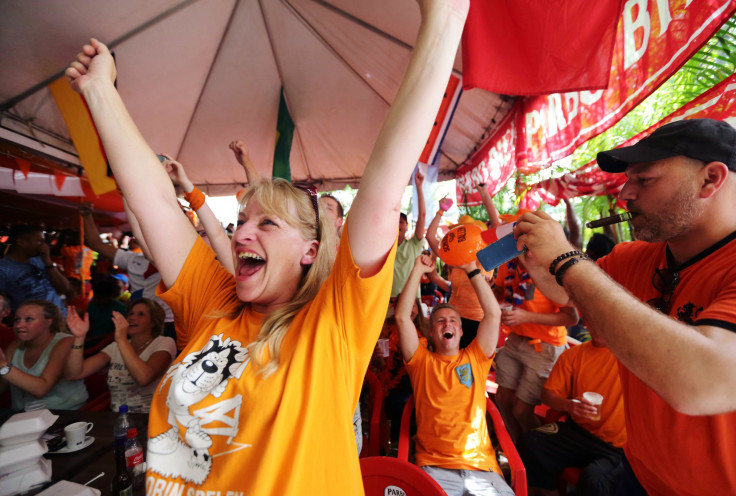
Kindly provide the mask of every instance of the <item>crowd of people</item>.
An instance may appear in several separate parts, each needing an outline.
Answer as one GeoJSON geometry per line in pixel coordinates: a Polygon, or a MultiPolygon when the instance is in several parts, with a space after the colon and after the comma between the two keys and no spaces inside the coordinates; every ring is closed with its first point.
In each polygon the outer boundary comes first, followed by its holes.
{"type": "MultiPolygon", "coordinates": [[[[107,46],[92,38],[65,72],[74,90],[84,95],[123,196],[132,232],[119,245],[101,235],[89,206],[80,208],[85,234],[47,239],[41,226],[13,225],[0,264],[0,320],[13,326],[0,326],[0,387],[9,387],[8,405],[19,411],[40,400],[49,409],[80,409],[89,401],[84,380],[106,370],[111,410],[123,405],[149,415],[147,486],[184,494],[186,487],[209,493],[308,494],[361,494],[361,393],[366,369],[377,375],[385,397],[386,439],[380,444],[384,454],[393,455],[403,406],[413,396],[416,411],[413,461],[450,495],[511,495],[486,419],[487,377],[495,377],[499,390],[492,396],[525,464],[530,495],[557,494],[559,474],[567,467],[581,468],[575,491],[583,495],[736,494],[736,359],[736,271],[733,267],[736,226],[729,207],[736,198],[736,129],[724,122],[696,118],[665,125],[635,145],[598,154],[602,170],[628,175],[620,196],[633,216],[629,224],[637,241],[615,245],[604,233],[595,233],[584,252],[580,227],[567,201],[567,229],[541,210],[498,213],[485,184],[476,185],[489,219],[484,229],[512,222],[521,256],[488,271],[475,262],[453,267],[437,261],[446,202],[427,220],[423,173],[415,172],[417,215],[413,232],[399,204],[440,102],[467,14],[467,1],[421,1],[422,24],[407,71],[368,162],[356,197],[347,215],[338,199],[304,184],[259,176],[242,141],[229,143],[247,178],[248,187],[239,194],[239,225],[223,229],[181,164],[168,155],[156,155],[140,135],[115,87],[116,67],[107,46]],[[552,415],[539,417],[544,404],[552,415]]],[[[465,216],[456,225],[480,222],[465,216]]]]}

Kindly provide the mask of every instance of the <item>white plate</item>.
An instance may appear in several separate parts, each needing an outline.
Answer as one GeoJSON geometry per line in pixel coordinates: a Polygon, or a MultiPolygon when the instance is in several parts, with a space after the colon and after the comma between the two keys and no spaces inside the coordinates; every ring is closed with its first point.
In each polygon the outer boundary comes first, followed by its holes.
{"type": "Polygon", "coordinates": [[[6,474],[36,464],[41,457],[48,451],[45,441],[40,439],[29,443],[18,444],[0,448],[0,474],[6,474]]]}
{"type": "Polygon", "coordinates": [[[37,463],[30,467],[13,472],[0,477],[0,496],[8,496],[24,492],[37,487],[50,481],[52,472],[51,460],[40,458],[37,463]]]}
{"type": "Polygon", "coordinates": [[[72,453],[86,448],[95,442],[95,438],[91,436],[87,436],[83,444],[77,447],[73,448],[69,448],[65,445],[61,448],[55,451],[49,452],[49,454],[59,454],[72,453]]]}
{"type": "Polygon", "coordinates": [[[8,446],[38,440],[46,430],[58,419],[58,415],[54,415],[47,409],[19,413],[12,416],[0,427],[0,446],[8,446]]]}
{"type": "Polygon", "coordinates": [[[65,481],[60,481],[38,494],[37,496],[97,496],[101,495],[101,491],[97,490],[97,489],[64,480],[65,481]]]}

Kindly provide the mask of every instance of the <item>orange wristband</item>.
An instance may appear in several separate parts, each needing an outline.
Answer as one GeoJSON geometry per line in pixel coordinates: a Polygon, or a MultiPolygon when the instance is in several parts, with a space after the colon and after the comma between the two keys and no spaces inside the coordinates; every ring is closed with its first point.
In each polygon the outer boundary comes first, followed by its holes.
{"type": "Polygon", "coordinates": [[[191,193],[185,193],[184,197],[189,203],[192,210],[196,211],[204,205],[205,201],[205,195],[195,186],[191,193]]]}

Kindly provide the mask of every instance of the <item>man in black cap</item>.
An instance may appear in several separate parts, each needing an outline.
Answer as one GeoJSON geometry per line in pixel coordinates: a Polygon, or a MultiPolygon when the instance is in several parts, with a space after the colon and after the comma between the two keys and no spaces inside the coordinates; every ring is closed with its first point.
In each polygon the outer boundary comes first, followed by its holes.
{"type": "Polygon", "coordinates": [[[518,244],[529,249],[522,258],[540,290],[561,304],[572,303],[579,309],[588,326],[604,338],[619,361],[626,414],[628,438],[624,475],[618,494],[736,494],[736,260],[736,129],[726,123],[709,119],[693,119],[668,123],[632,146],[598,153],[598,165],[606,172],[623,172],[629,177],[620,194],[632,216],[630,221],[637,242],[618,244],[611,253],[594,264],[567,242],[559,224],[543,212],[526,213],[515,227],[518,244]]]}

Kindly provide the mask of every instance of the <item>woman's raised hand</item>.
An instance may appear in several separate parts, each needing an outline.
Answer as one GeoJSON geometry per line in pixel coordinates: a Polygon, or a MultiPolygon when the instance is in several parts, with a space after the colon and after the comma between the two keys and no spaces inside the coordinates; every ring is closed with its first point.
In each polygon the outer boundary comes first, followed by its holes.
{"type": "Polygon", "coordinates": [[[123,340],[127,340],[127,333],[129,326],[128,322],[125,316],[120,313],[116,311],[112,311],[112,318],[115,328],[115,332],[114,337],[115,341],[123,340]]]}
{"type": "Polygon", "coordinates": [[[165,169],[174,184],[182,187],[185,192],[191,192],[193,189],[193,185],[186,173],[183,165],[168,155],[164,154],[162,155],[167,159],[162,163],[165,169]]]}
{"type": "Polygon", "coordinates": [[[73,336],[81,338],[85,337],[89,330],[89,316],[86,312],[83,319],[79,316],[74,306],[70,306],[68,309],[67,318],[67,325],[73,336]]]}
{"type": "Polygon", "coordinates": [[[233,140],[229,145],[229,147],[232,151],[236,159],[241,165],[245,165],[245,161],[250,158],[249,155],[249,151],[245,143],[240,140],[233,140]]]}
{"type": "Polygon", "coordinates": [[[90,43],[83,46],[81,52],[77,54],[76,59],[65,71],[65,75],[69,81],[73,89],[81,94],[87,86],[94,80],[99,80],[106,81],[111,83],[115,81],[116,75],[116,69],[114,60],[110,52],[106,46],[94,38],[90,38],[90,43]]]}

